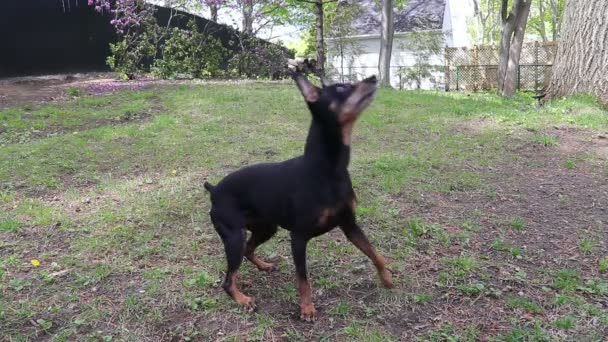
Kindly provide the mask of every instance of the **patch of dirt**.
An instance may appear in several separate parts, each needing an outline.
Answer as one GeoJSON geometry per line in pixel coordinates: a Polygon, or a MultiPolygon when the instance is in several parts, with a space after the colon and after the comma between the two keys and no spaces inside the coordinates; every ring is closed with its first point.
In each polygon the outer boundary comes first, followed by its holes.
{"type": "Polygon", "coordinates": [[[75,88],[83,94],[94,95],[101,95],[123,89],[139,90],[155,86],[178,85],[211,84],[230,84],[253,83],[263,85],[274,85],[283,81],[263,82],[252,80],[164,80],[145,77],[129,81],[117,80],[115,73],[87,73],[85,74],[65,74],[25,77],[20,77],[0,79],[0,110],[8,107],[66,101],[72,99],[68,91],[75,88]]]}
{"type": "MultiPolygon", "coordinates": [[[[516,160],[482,171],[488,181],[487,186],[491,191],[440,193],[432,194],[425,199],[425,205],[414,205],[405,201],[401,202],[405,216],[421,216],[427,222],[439,224],[453,235],[455,228],[463,232],[462,224],[474,216],[480,231],[472,234],[470,240],[464,243],[456,241],[449,247],[436,251],[431,256],[419,255],[413,258],[422,261],[405,266],[404,274],[416,274],[422,283],[432,284],[441,268],[438,258],[474,255],[484,260],[484,271],[488,276],[485,287],[502,292],[502,296],[527,297],[541,303],[553,300],[544,289],[552,288],[555,271],[565,269],[577,270],[581,279],[604,277],[598,272],[598,261],[608,254],[608,182],[602,170],[607,160],[606,147],[608,143],[595,132],[569,128],[553,128],[544,133],[555,136],[558,142],[557,146],[543,146],[532,143],[530,135],[513,143],[516,160]],[[510,255],[510,251],[498,250],[494,244],[498,239],[521,250],[521,258],[510,255]],[[594,245],[592,252],[581,252],[580,241],[585,238],[592,240],[594,245]],[[525,226],[521,230],[513,229],[512,220],[522,218],[525,226]],[[566,160],[577,160],[575,170],[565,167],[566,160]],[[518,280],[516,274],[526,274],[526,280],[518,280]],[[581,161],[580,154],[592,155],[581,161]]],[[[414,325],[437,321],[437,316],[446,318],[446,322],[453,326],[477,325],[482,331],[482,335],[495,335],[510,326],[500,302],[483,296],[467,298],[458,293],[434,288],[433,310],[425,310],[424,317],[418,317],[414,325]],[[452,298],[445,302],[436,298],[452,298]]],[[[608,309],[608,301],[597,298],[587,298],[608,309]]],[[[522,312],[520,319],[525,322],[534,319],[522,312]]],[[[433,323],[427,325],[421,331],[436,329],[433,323]]],[[[533,318],[548,321],[549,312],[546,317],[533,318]]]]}

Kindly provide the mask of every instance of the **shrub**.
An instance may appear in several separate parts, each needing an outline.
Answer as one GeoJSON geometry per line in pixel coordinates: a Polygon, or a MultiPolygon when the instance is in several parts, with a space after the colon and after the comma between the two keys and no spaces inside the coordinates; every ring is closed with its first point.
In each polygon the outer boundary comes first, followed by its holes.
{"type": "Polygon", "coordinates": [[[202,33],[199,31],[195,21],[192,18],[187,25],[188,30],[184,30],[179,28],[173,28],[168,39],[162,44],[161,51],[162,57],[155,60],[152,69],[153,73],[162,78],[174,78],[180,76],[184,76],[190,78],[201,78],[220,75],[221,69],[221,64],[226,55],[226,51],[218,39],[210,35],[202,33]]]}

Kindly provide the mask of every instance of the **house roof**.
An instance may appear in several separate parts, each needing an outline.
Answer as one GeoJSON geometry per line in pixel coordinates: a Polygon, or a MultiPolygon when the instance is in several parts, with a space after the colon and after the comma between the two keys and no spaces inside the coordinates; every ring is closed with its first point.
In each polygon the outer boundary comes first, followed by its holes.
{"type": "MultiPolygon", "coordinates": [[[[446,0],[409,0],[405,9],[395,11],[394,20],[395,33],[429,30],[438,30],[442,29],[446,0]]],[[[381,27],[381,15],[380,8],[376,0],[361,0],[357,2],[361,7],[361,15],[354,21],[353,26],[356,32],[355,35],[380,35],[381,27]]]]}

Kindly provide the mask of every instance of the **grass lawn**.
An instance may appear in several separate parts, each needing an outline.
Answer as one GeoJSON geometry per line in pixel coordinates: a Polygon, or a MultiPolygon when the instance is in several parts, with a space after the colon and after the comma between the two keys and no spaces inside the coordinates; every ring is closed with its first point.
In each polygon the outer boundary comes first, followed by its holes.
{"type": "Polygon", "coordinates": [[[256,298],[260,309],[252,315],[240,309],[219,287],[225,268],[223,247],[208,218],[209,200],[201,185],[206,177],[214,184],[230,171],[254,162],[283,160],[300,154],[311,118],[300,95],[290,82],[157,87],[139,91],[123,91],[104,96],[86,96],[62,103],[21,105],[0,112],[0,340],[141,341],[145,340],[298,341],[478,341],[604,341],[608,333],[608,115],[588,96],[557,100],[538,109],[534,100],[524,95],[508,101],[489,94],[382,91],[355,128],[350,172],[359,198],[359,220],[375,245],[388,258],[395,277],[396,290],[380,288],[372,264],[336,230],[309,243],[308,261],[319,319],[313,324],[299,322],[294,271],[287,234],[283,231],[257,250],[260,257],[278,262],[279,272],[262,273],[246,261],[241,268],[242,291],[256,298]]]}

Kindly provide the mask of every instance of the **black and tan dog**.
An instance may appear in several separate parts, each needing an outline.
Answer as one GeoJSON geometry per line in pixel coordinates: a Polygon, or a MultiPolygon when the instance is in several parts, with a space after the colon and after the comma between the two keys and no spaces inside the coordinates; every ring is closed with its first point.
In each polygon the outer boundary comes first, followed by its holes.
{"type": "Polygon", "coordinates": [[[373,76],[355,84],[336,84],[318,88],[301,75],[294,72],[293,76],[313,116],[303,155],[280,163],[259,164],[243,168],[227,176],[215,187],[205,181],[205,188],[210,192],[212,205],[210,216],[214,226],[224,244],[228,267],[223,289],[239,304],[253,308],[255,300],[239,291],[236,282],[237,272],[244,256],[262,270],[273,270],[275,265],[260,260],[254,253],[255,249],[274,235],[279,225],[290,231],[292,251],[296,270],[302,320],[313,320],[315,315],[311,287],[307,277],[306,264],[306,246],[309,239],[323,234],[339,226],[349,240],[372,260],[385,287],[392,287],[392,277],[384,258],[376,252],[356,222],[355,211],[356,199],[348,170],[352,129],[361,112],[372,102],[376,89],[376,78],[373,76]],[[245,243],[246,229],[251,231],[251,238],[245,243]]]}

